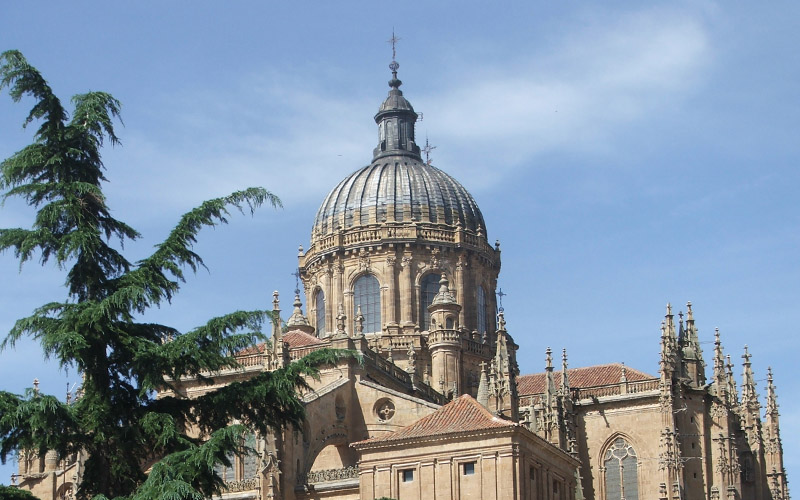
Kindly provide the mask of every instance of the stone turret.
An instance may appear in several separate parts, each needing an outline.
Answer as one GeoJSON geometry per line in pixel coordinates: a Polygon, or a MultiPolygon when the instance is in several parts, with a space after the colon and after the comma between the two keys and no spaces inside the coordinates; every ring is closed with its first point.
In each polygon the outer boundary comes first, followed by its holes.
{"type": "Polygon", "coordinates": [[[431,385],[445,395],[455,396],[460,394],[461,354],[461,335],[458,329],[458,318],[462,307],[457,303],[453,294],[449,289],[447,276],[442,275],[440,282],[440,288],[428,309],[430,316],[430,323],[428,343],[431,357],[432,375],[431,385]]]}

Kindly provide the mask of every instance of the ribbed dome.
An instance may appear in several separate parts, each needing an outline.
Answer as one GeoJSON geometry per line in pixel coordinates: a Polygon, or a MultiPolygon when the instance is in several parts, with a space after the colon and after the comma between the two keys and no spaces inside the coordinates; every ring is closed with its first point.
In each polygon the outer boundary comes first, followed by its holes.
{"type": "Polygon", "coordinates": [[[474,199],[462,185],[448,174],[432,166],[408,156],[392,156],[379,157],[369,165],[354,172],[338,184],[327,196],[317,213],[314,224],[312,240],[357,226],[385,223],[447,224],[453,230],[458,224],[466,231],[481,235],[485,239],[485,225],[483,217],[474,199]]]}

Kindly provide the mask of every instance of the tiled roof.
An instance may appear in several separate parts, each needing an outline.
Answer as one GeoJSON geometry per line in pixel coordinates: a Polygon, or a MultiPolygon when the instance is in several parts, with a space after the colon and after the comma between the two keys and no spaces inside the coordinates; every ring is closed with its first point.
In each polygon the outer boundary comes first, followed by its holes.
{"type": "Polygon", "coordinates": [[[466,394],[443,406],[435,412],[396,432],[390,434],[369,439],[355,444],[388,443],[413,438],[436,436],[489,429],[513,427],[517,425],[512,422],[495,417],[484,407],[469,395],[466,394]]]}
{"type": "MultiPolygon", "coordinates": [[[[306,346],[325,344],[326,342],[318,338],[296,329],[295,331],[291,331],[283,335],[283,341],[289,344],[290,348],[308,347],[306,346]]],[[[259,344],[246,348],[236,353],[236,356],[241,356],[262,353],[265,351],[266,343],[259,343],[259,344]]]]}
{"type": "Polygon", "coordinates": [[[264,343],[260,343],[255,345],[248,347],[239,351],[234,355],[238,356],[253,355],[253,354],[264,353],[266,344],[264,343]]]}
{"type": "MultiPolygon", "coordinates": [[[[623,365],[619,363],[601,365],[568,369],[567,373],[570,387],[580,388],[619,384],[621,379],[623,365]]],[[[545,372],[536,374],[524,375],[517,378],[518,395],[528,395],[545,393],[545,372]]],[[[658,378],[630,367],[625,367],[627,381],[633,382],[658,378]]],[[[553,372],[556,389],[560,389],[561,381],[561,370],[553,372]]]]}
{"type": "Polygon", "coordinates": [[[296,331],[291,331],[283,335],[283,340],[289,344],[290,348],[303,347],[314,345],[325,344],[323,340],[301,331],[295,330],[296,331]]]}

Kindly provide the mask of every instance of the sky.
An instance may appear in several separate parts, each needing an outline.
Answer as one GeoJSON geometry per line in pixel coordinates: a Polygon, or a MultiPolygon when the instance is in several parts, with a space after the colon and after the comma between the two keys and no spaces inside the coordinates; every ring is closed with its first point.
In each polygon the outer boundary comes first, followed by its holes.
{"type": "MultiPolygon", "coordinates": [[[[403,92],[423,118],[417,125],[417,138],[433,144],[432,163],[455,177],[473,194],[485,217],[489,240],[502,243],[500,283],[508,328],[518,345],[521,373],[543,371],[546,347],[568,350],[570,367],[616,362],[657,374],[660,326],[668,301],[677,313],[691,300],[706,360],[710,366],[715,327],[741,375],[741,353],[748,344],[763,405],[767,366],[772,367],[778,392],[786,467],[791,479],[800,464],[800,380],[792,374],[800,352],[797,315],[800,298],[800,171],[800,117],[799,2],[486,2],[473,0],[399,3],[373,0],[360,2],[79,2],[10,2],[0,17],[0,50],[18,49],[40,70],[63,101],[88,90],[107,90],[122,102],[121,147],[105,148],[106,194],[114,216],[137,228],[144,237],[125,246],[130,261],[146,256],[184,213],[204,200],[250,186],[264,186],[282,199],[283,209],[262,208],[253,216],[232,216],[230,225],[203,231],[196,247],[210,269],[190,278],[173,303],[146,317],[186,330],[218,315],[238,309],[270,308],[272,290],[280,291],[284,310],[290,309],[298,244],[308,247],[313,216],[329,189],[348,174],[369,163],[378,137],[373,117],[388,90],[392,30],[401,39],[396,50],[403,92]]],[[[64,272],[51,265],[19,264],[8,251],[0,256],[0,336],[40,304],[64,298],[64,272]]],[[[0,353],[0,389],[21,394],[38,377],[43,391],[63,396],[79,375],[44,359],[36,342],[24,341],[0,353]]],[[[34,128],[21,128],[33,101],[13,103],[6,90],[0,92],[0,159],[29,144],[34,128]]],[[[34,211],[12,198],[0,210],[0,227],[28,227],[34,211]]],[[[0,483],[8,484],[13,465],[0,466],[0,483]]]]}

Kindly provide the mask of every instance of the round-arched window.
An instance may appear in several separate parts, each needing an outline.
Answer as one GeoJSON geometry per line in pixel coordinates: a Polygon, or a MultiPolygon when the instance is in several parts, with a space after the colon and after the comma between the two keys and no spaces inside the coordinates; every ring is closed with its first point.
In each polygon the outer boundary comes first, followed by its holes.
{"type": "Polygon", "coordinates": [[[420,283],[420,311],[419,316],[421,324],[420,326],[423,331],[428,330],[430,326],[430,314],[427,307],[430,306],[439,290],[441,277],[441,274],[431,273],[423,277],[420,283]]]}
{"type": "Polygon", "coordinates": [[[317,336],[321,338],[326,336],[326,328],[325,323],[326,319],[325,306],[325,296],[323,290],[318,290],[315,296],[316,322],[316,330],[317,336]]]}
{"type": "Polygon", "coordinates": [[[371,275],[365,275],[360,277],[355,281],[353,291],[354,298],[352,318],[356,317],[357,312],[359,305],[361,308],[361,312],[364,317],[363,333],[373,333],[381,331],[381,318],[380,287],[378,279],[371,275]]]}

